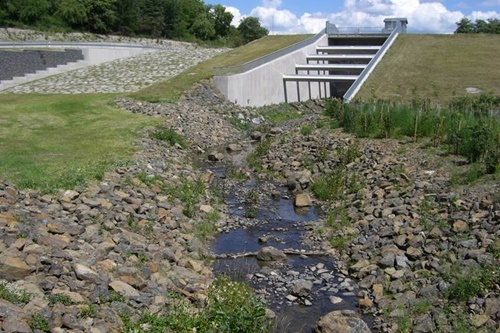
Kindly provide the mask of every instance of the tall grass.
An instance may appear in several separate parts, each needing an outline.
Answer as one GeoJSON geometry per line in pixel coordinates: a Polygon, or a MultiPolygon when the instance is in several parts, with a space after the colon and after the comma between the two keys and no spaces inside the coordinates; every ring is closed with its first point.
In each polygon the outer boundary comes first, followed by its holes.
{"type": "Polygon", "coordinates": [[[335,99],[328,102],[325,113],[330,116],[334,127],[343,127],[346,132],[352,133],[360,137],[385,138],[410,138],[415,142],[422,138],[431,138],[434,146],[446,145],[451,153],[462,155],[467,158],[470,163],[480,163],[483,167],[485,173],[493,174],[500,169],[500,98],[487,95],[482,95],[477,97],[460,97],[453,100],[447,108],[443,108],[432,106],[429,100],[415,99],[410,103],[404,103],[382,100],[374,102],[364,102],[360,101],[349,104],[345,104],[335,99]]]}

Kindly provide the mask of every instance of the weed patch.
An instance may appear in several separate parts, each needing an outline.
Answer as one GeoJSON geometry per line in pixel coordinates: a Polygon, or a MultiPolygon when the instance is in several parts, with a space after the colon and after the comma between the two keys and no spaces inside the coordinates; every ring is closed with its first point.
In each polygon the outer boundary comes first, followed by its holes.
{"type": "Polygon", "coordinates": [[[186,149],[188,146],[184,139],[174,130],[169,128],[161,128],[156,130],[156,131],[152,133],[151,137],[158,140],[166,142],[173,146],[177,145],[184,149],[186,149]]]}
{"type": "Polygon", "coordinates": [[[25,304],[29,302],[32,296],[28,293],[16,287],[6,283],[0,283],[0,298],[15,304],[25,304]]]}
{"type": "Polygon", "coordinates": [[[186,300],[174,294],[170,294],[167,314],[161,316],[153,314],[145,314],[135,323],[129,318],[123,318],[125,332],[213,332],[250,333],[261,333],[271,331],[272,323],[266,316],[265,304],[258,300],[249,285],[239,282],[235,282],[224,276],[218,276],[208,291],[208,298],[204,307],[200,309],[196,309],[186,300]]]}
{"type": "Polygon", "coordinates": [[[470,97],[452,101],[448,108],[441,108],[433,107],[429,100],[416,98],[409,103],[404,103],[380,100],[376,102],[357,102],[345,104],[335,99],[328,102],[324,113],[332,118],[332,122],[341,127],[347,132],[352,133],[359,137],[384,138],[411,138],[414,143],[423,138],[430,138],[434,147],[445,145],[451,153],[458,154],[466,157],[471,164],[478,164],[481,168],[471,168],[476,173],[465,176],[465,181],[470,182],[478,178],[483,174],[494,174],[499,170],[500,162],[500,118],[493,113],[500,107],[500,98],[487,95],[482,95],[475,98],[470,97]]]}

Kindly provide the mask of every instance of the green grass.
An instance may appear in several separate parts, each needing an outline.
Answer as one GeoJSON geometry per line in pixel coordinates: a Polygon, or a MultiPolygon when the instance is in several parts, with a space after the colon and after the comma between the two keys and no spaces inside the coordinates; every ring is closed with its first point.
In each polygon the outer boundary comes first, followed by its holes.
{"type": "Polygon", "coordinates": [[[174,294],[169,294],[168,312],[164,315],[146,313],[135,322],[126,317],[122,318],[124,323],[123,332],[216,332],[247,333],[263,333],[272,331],[272,321],[266,317],[265,305],[257,298],[248,284],[233,281],[223,276],[218,276],[208,291],[208,296],[204,307],[195,312],[191,303],[174,294]]]}
{"type": "Polygon", "coordinates": [[[251,61],[283,48],[301,41],[312,36],[310,35],[274,35],[268,36],[235,49],[231,50],[199,64],[168,80],[153,85],[138,92],[130,94],[130,97],[141,100],[145,100],[153,102],[176,102],[182,93],[188,89],[194,84],[200,81],[211,78],[215,67],[223,67],[227,66],[240,65],[251,61]]]}
{"type": "Polygon", "coordinates": [[[89,180],[100,179],[105,171],[115,165],[130,160],[133,152],[132,142],[139,137],[141,130],[148,126],[158,125],[159,121],[149,117],[127,113],[116,107],[113,100],[116,95],[0,95],[0,177],[16,183],[20,188],[31,188],[51,193],[59,189],[66,189],[85,185],[89,180]]]}
{"type": "Polygon", "coordinates": [[[171,145],[178,145],[184,149],[188,147],[187,143],[185,141],[175,130],[168,128],[158,128],[153,134],[152,132],[152,137],[158,140],[167,142],[171,145]]]}
{"type": "Polygon", "coordinates": [[[407,35],[400,35],[358,93],[356,98],[365,100],[373,98],[409,101],[415,97],[422,97],[429,98],[432,102],[446,103],[455,95],[466,95],[465,88],[474,87],[496,94],[500,94],[500,83],[497,70],[498,64],[497,56],[500,52],[500,35],[463,34],[453,35],[421,35],[409,34],[407,35]]]}

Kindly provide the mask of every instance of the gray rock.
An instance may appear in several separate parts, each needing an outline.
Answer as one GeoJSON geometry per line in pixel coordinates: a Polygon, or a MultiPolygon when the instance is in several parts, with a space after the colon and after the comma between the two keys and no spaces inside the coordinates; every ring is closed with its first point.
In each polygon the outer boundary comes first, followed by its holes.
{"type": "Polygon", "coordinates": [[[335,311],[331,312],[324,316],[320,318],[319,322],[317,323],[316,330],[317,333],[338,333],[342,332],[357,333],[367,333],[371,332],[369,328],[365,322],[353,311],[347,310],[341,311],[335,311]]]}
{"type": "Polygon", "coordinates": [[[257,259],[263,261],[282,261],[287,260],[287,256],[284,252],[273,247],[264,247],[259,251],[257,255],[257,259]]]}
{"type": "Polygon", "coordinates": [[[424,314],[414,319],[414,324],[412,332],[419,333],[423,333],[434,332],[436,328],[433,320],[430,314],[424,314]]]}
{"type": "Polygon", "coordinates": [[[382,259],[378,262],[379,265],[384,268],[387,267],[394,267],[395,261],[395,255],[392,253],[386,253],[382,259]]]}
{"type": "Polygon", "coordinates": [[[295,281],[292,287],[291,291],[292,295],[299,297],[304,297],[308,296],[311,292],[313,285],[312,281],[306,280],[301,279],[296,281],[295,281]]]}

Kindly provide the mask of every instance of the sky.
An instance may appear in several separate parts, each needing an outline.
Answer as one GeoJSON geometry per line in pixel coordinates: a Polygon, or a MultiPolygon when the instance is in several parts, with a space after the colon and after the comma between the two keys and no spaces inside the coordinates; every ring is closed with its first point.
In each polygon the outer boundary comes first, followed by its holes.
{"type": "Polygon", "coordinates": [[[259,18],[261,25],[265,27],[273,34],[319,33],[325,26],[325,22],[329,21],[339,27],[384,27],[383,19],[389,17],[406,17],[408,21],[408,31],[416,33],[452,33],[456,28],[456,22],[465,17],[471,20],[494,18],[500,19],[500,0],[217,0],[206,1],[206,3],[225,5],[227,11],[231,12],[234,16],[232,24],[237,26],[242,18],[252,16],[259,18]]]}

